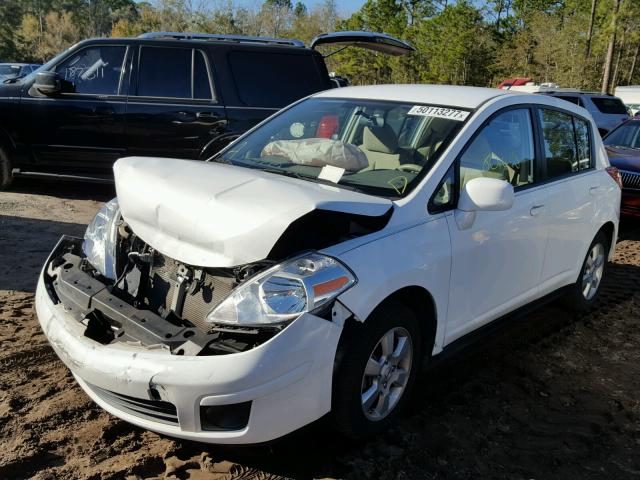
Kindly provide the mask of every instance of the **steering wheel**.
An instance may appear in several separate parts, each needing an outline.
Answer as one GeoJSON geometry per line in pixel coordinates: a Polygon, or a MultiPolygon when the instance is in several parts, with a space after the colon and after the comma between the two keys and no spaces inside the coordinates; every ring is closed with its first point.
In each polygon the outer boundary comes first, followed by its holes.
{"type": "Polygon", "coordinates": [[[396,166],[396,170],[405,171],[413,173],[418,173],[422,170],[422,166],[415,164],[402,164],[397,167],[396,166]]]}

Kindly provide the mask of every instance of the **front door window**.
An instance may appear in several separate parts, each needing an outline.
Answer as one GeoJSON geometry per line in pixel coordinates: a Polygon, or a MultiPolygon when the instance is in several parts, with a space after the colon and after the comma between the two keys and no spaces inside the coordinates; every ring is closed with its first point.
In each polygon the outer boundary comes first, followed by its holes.
{"type": "Polygon", "coordinates": [[[63,92],[68,93],[99,95],[118,95],[123,64],[126,50],[126,46],[93,46],[81,50],[70,57],[57,66],[55,70],[63,80],[63,92]]]}

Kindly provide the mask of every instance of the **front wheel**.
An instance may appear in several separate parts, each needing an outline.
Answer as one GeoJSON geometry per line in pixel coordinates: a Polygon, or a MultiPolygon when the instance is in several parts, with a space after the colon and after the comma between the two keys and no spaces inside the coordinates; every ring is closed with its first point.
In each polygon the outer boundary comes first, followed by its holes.
{"type": "Polygon", "coordinates": [[[588,251],[582,266],[578,280],[575,284],[571,286],[566,298],[567,305],[575,311],[582,312],[589,310],[593,305],[598,297],[601,289],[602,282],[605,276],[607,269],[607,260],[609,249],[609,243],[605,235],[600,231],[594,239],[589,247],[588,251]]]}
{"type": "Polygon", "coordinates": [[[336,428],[350,438],[362,438],[383,431],[394,421],[406,400],[415,382],[416,374],[420,364],[422,348],[420,330],[417,318],[411,309],[398,302],[389,302],[376,310],[364,324],[353,325],[338,353],[334,384],[333,401],[333,419],[336,428]]]}

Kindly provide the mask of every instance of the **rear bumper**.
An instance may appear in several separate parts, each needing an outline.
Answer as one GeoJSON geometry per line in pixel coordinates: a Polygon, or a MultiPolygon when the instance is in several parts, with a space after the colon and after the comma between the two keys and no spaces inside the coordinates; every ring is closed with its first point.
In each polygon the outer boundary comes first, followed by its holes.
{"type": "Polygon", "coordinates": [[[80,385],[93,400],[110,413],[140,427],[179,438],[206,442],[233,444],[266,442],[287,434],[321,417],[330,410],[332,377],[336,349],[342,329],[341,325],[306,313],[268,341],[248,351],[226,355],[206,356],[175,355],[164,349],[155,349],[123,342],[104,345],[84,336],[86,326],[62,303],[56,303],[55,295],[46,286],[43,270],[36,293],[36,310],[41,327],[57,354],[72,372],[80,385]],[[202,406],[229,406],[249,402],[250,406],[248,421],[242,429],[218,431],[202,430],[200,414],[202,406]]]}

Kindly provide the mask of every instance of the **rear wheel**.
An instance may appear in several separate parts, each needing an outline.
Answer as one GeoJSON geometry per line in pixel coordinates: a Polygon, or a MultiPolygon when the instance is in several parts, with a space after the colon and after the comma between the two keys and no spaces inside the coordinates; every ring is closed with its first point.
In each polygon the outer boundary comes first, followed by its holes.
{"type": "Polygon", "coordinates": [[[376,310],[364,324],[354,325],[348,339],[340,347],[333,394],[333,419],[336,428],[344,434],[352,438],[362,438],[382,431],[392,424],[407,399],[409,393],[413,386],[420,363],[422,350],[420,330],[415,314],[405,305],[394,301],[384,305],[376,310]]]}
{"type": "Polygon", "coordinates": [[[10,159],[9,155],[6,150],[0,147],[0,190],[4,190],[8,189],[11,185],[13,181],[12,168],[10,159]]]}
{"type": "Polygon", "coordinates": [[[609,243],[605,235],[600,231],[594,239],[589,248],[582,267],[578,280],[570,289],[566,298],[567,303],[569,307],[577,311],[586,311],[592,307],[600,293],[602,282],[607,270],[607,260],[609,249],[609,243]]]}

